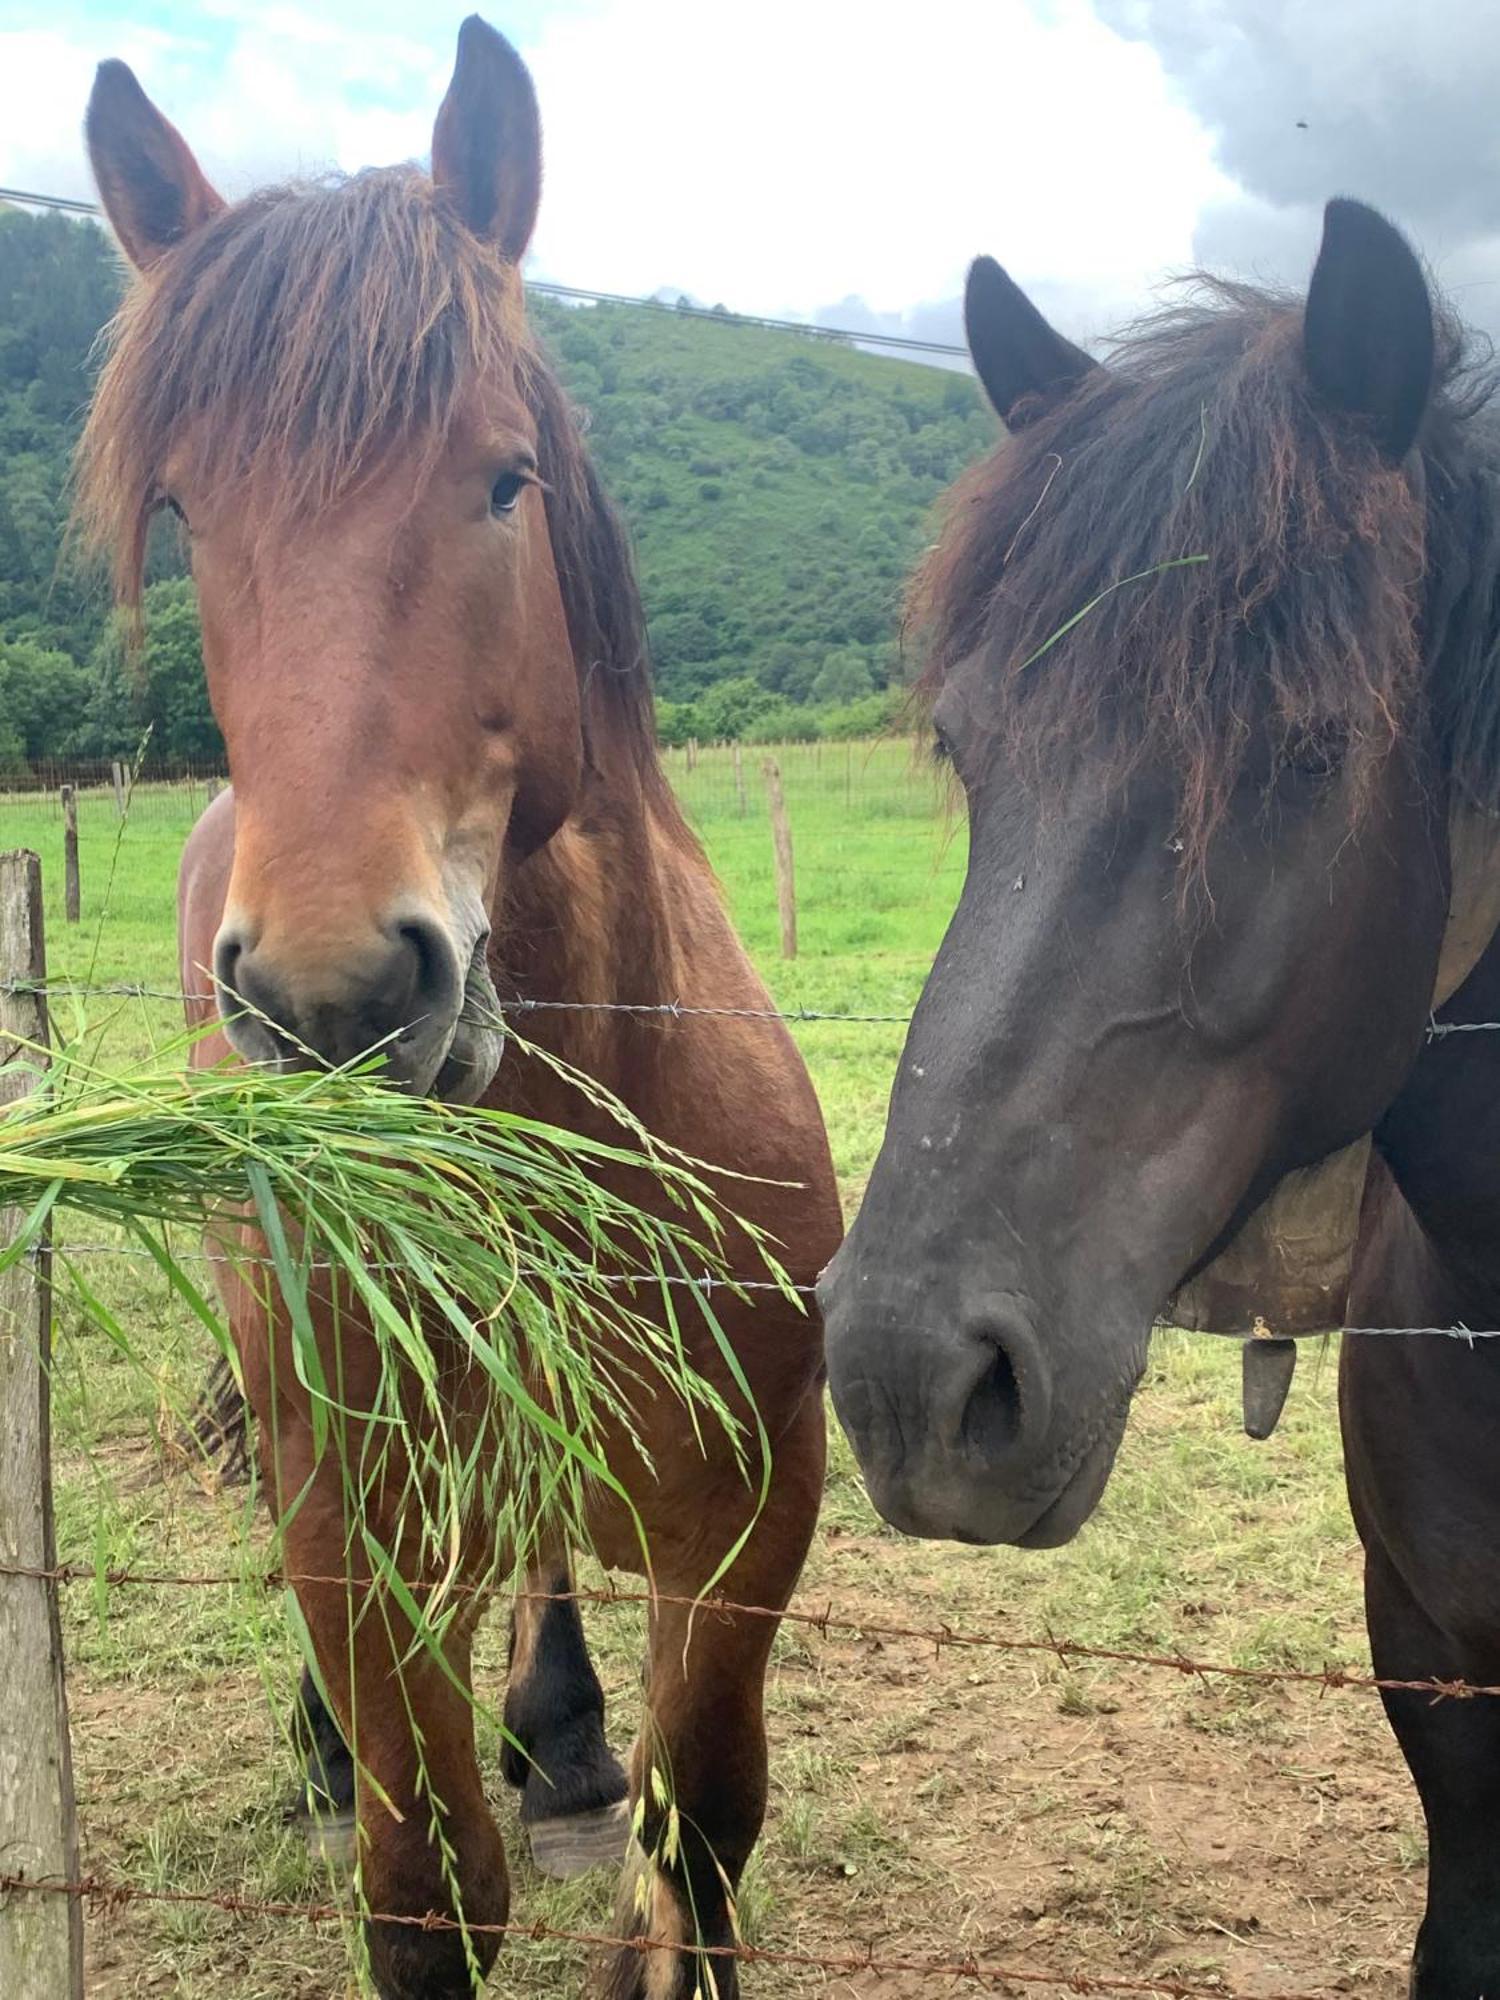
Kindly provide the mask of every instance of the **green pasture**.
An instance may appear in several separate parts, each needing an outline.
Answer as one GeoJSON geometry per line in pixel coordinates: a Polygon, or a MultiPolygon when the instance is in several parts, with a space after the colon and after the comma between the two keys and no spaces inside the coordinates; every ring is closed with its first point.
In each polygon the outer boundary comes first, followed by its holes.
{"type": "MultiPolygon", "coordinates": [[[[1417,1817],[1375,1703],[1023,1657],[785,1629],[769,1691],[774,1802],[740,1907],[750,1942],[804,1952],[971,1953],[1067,1969],[1205,1980],[1327,1986],[1392,1997],[1419,1887],[1417,1817]],[[1276,1853],[1304,1840],[1322,1872],[1318,1899],[1285,1880],[1276,1853]],[[1251,1795],[1271,1846],[1250,1840],[1251,1795]],[[1366,1792],[1338,1787],[1355,1768],[1366,1792]]],[[[1159,1339],[1113,1487],[1097,1519],[1069,1549],[1046,1555],[907,1543],[877,1522],[841,1440],[802,1601],[856,1620],[1030,1635],[1260,1664],[1364,1660],[1356,1553],[1341,1486],[1331,1356],[1307,1355],[1282,1429],[1264,1446],[1238,1434],[1236,1349],[1170,1334],[1159,1339]]],[[[67,1630],[86,1863],[155,1888],[297,1900],[328,1890],[283,1819],[291,1772],[279,1731],[294,1668],[277,1601],[250,1583],[206,1589],[74,1587],[67,1630]]],[[[671,775],[723,881],[736,921],[780,1005],[817,1012],[906,1014],[917,997],[962,879],[965,835],[937,773],[905,742],[742,750],[738,773],[729,750],[670,753],[671,775]],[[794,830],[801,951],[781,960],[762,762],[778,757],[794,830]]],[[[150,1374],[108,1350],[61,1294],[57,1379],[59,1548],[66,1559],[163,1571],[252,1570],[264,1529],[170,1452],[173,1418],[203,1369],[201,1339],[139,1262],[101,1255],[82,1267],[153,1360],[150,1374]]],[[[176,987],[173,880],[200,791],[145,787],[122,825],[107,792],[81,800],[83,923],[62,922],[62,819],[51,801],[0,796],[0,847],[32,845],[44,855],[52,978],[176,987]]],[[[90,1919],[91,2000],[315,2000],[352,1993],[338,1933],[200,1908],[139,1906],[90,1919]]],[[[811,1021],[796,1028],[823,1101],[846,1199],[852,1206],[874,1159],[901,1028],[811,1021]]],[[[583,1931],[608,1927],[611,1883],[543,1884],[513,1847],[516,1916],[583,1931]]],[[[642,1628],[633,1611],[611,1607],[589,1620],[620,1746],[633,1728],[642,1628]]],[[[535,1942],[506,1953],[492,1990],[525,1996],[578,1993],[585,1960],[575,1948],[535,1942]]],[[[105,1060],[169,1033],[181,1017],[168,1001],[80,1001],[105,1060]]],[[[763,1967],[747,1976],[747,1995],[917,1996],[928,1986],[763,1967]]],[[[498,1614],[485,1634],[478,1690],[498,1706],[506,1635],[498,1614]]],[[[503,1825],[513,1828],[488,1711],[482,1727],[503,1825]]]]}

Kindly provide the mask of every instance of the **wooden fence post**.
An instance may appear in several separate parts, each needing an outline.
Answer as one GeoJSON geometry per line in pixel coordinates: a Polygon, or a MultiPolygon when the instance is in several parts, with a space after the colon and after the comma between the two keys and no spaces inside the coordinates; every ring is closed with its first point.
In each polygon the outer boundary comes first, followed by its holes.
{"type": "Polygon", "coordinates": [[[732,745],[732,760],[738,812],[741,817],[745,816],[748,809],[741,748],[740,742],[737,738],[732,745]]]}
{"type": "Polygon", "coordinates": [[[206,790],[205,809],[218,797],[223,788],[222,781],[215,775],[207,780],[206,790]]]}
{"type": "Polygon", "coordinates": [[[686,769],[690,773],[695,769],[697,758],[698,745],[696,739],[689,738],[686,744],[686,769]]]}
{"type": "Polygon", "coordinates": [[[763,767],[769,798],[774,845],[782,956],[793,960],[797,954],[796,898],[791,830],[784,797],[779,766],[775,758],[766,758],[763,767]]]}
{"type": "Polygon", "coordinates": [[[124,768],[120,760],[113,760],[111,764],[111,776],[117,816],[123,818],[126,810],[126,802],[124,768]]]}
{"type": "Polygon", "coordinates": [[[70,783],[60,787],[64,826],[65,916],[68,923],[78,923],[81,912],[76,790],[70,783]]]}
{"type": "MultiPolygon", "coordinates": [[[[0,1573],[0,1662],[4,1662],[4,1697],[0,1701],[0,1871],[28,1878],[72,1882],[78,1878],[78,1848],[56,1582],[36,1577],[0,1573]]],[[[47,1237],[0,1276],[0,1565],[45,1570],[57,1564],[50,1484],[50,1292],[47,1237]]],[[[14,2000],[83,2000],[83,1909],[76,1896],[22,1892],[0,1895],[0,1993],[14,2000]]],[[[45,1047],[49,1036],[45,994],[10,990],[14,984],[46,981],[40,860],[33,852],[0,853],[0,1066],[15,1052],[14,1036],[45,1047]]],[[[35,1068],[16,1063],[0,1079],[0,1105],[14,1101],[38,1086],[41,1060],[35,1068]]],[[[21,1210],[0,1208],[0,1246],[12,1243],[24,1219],[21,1210]]]]}

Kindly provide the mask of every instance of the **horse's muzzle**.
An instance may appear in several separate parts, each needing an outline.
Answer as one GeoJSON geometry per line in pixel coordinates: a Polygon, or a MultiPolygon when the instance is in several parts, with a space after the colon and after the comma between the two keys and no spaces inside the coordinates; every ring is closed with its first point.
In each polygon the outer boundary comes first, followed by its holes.
{"type": "Polygon", "coordinates": [[[216,939],[214,958],[216,994],[229,1039],[244,1059],[292,1070],[318,1066],[344,1067],[371,1055],[383,1061],[386,1081],[417,1096],[434,1092],[470,1102],[492,1077],[499,1050],[488,1045],[493,1036],[466,1001],[474,957],[460,954],[445,924],[428,911],[403,910],[335,964],[304,965],[287,946],[256,934],[250,926],[227,918],[216,939]]]}

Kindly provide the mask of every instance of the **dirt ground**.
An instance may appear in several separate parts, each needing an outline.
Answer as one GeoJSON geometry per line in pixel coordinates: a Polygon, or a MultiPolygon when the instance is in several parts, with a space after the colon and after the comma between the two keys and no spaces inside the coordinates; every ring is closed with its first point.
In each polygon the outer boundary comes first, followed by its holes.
{"type": "MultiPolygon", "coordinates": [[[[740,1903],[746,1940],[774,1951],[997,1964],[1035,1973],[1177,1979],[1253,1996],[1330,1990],[1396,2000],[1420,1907],[1422,1848],[1416,1803],[1374,1695],[1263,1688],[1166,1672],[789,1626],[779,1640],[770,1699],[774,1800],[740,1903]]],[[[1330,1455],[1331,1379],[1302,1384],[1283,1440],[1259,1449],[1234,1436],[1228,1358],[1185,1343],[1152,1370],[1114,1495],[1075,1549],[1044,1557],[909,1543],[877,1524],[844,1449],[836,1451],[827,1512],[799,1604],[838,1619],[1162,1648],[1248,1664],[1360,1662],[1357,1557],[1330,1455]]],[[[247,1593],[131,1593],[72,1606],[73,1704],[88,1862],[149,1886],[310,1900],[329,1892],[282,1821],[289,1767],[274,1723],[292,1672],[276,1605],[247,1593]]],[[[213,1911],[136,1907],[90,1917],[91,2000],[167,1995],[324,2000],[357,1992],[339,1933],[213,1911]]],[[[180,1479],[171,1491],[133,1500],[135,1541],[194,1563],[238,1532],[219,1501],[180,1479]]],[[[976,1990],[973,1979],[930,1971],[826,1971],[765,1964],[746,1975],[747,1995],[911,1996],[976,1990]]],[[[566,1886],[541,1882],[514,1839],[515,1916],[565,1929],[608,1929],[612,1884],[602,1874],[566,1886]]],[[[624,1605],[591,1610],[589,1634],[611,1695],[611,1733],[622,1749],[631,1729],[641,1619],[624,1605]]],[[[491,1985],[497,1995],[582,1992],[588,1955],[570,1946],[528,1941],[507,1949],[491,1985]]],[[[478,1686],[498,1695],[502,1619],[494,1619],[478,1686]]],[[[502,1823],[516,1831],[489,1723],[484,1734],[502,1823]]]]}

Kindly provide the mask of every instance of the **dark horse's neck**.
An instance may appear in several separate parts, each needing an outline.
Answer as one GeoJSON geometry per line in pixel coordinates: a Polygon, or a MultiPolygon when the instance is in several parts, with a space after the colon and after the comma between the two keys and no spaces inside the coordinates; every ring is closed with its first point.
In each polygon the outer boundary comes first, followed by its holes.
{"type": "MultiPolygon", "coordinates": [[[[1500,1328],[1500,1032],[1446,1035],[1427,1044],[1406,1084],[1376,1131],[1376,1149],[1390,1178],[1372,1182],[1366,1217],[1372,1240],[1363,1276],[1373,1296],[1355,1313],[1359,1323],[1378,1311],[1381,1323],[1461,1324],[1500,1328]]],[[[1500,1020],[1500,939],[1496,940],[1443,1013],[1453,1021],[1500,1020]]]]}
{"type": "MultiPolygon", "coordinates": [[[[1364,1297],[1353,1302],[1356,1321],[1500,1325],[1500,1034],[1470,1033],[1431,1039],[1375,1134],[1380,1163],[1368,1190],[1360,1276],[1364,1297]]],[[[1451,804],[1489,814],[1500,805],[1500,418],[1485,411],[1442,421],[1426,453],[1428,582],[1423,634],[1438,762],[1449,777],[1451,804]]],[[[1453,1022],[1500,1021],[1500,942],[1497,936],[1441,1013],[1453,1022]]]]}

